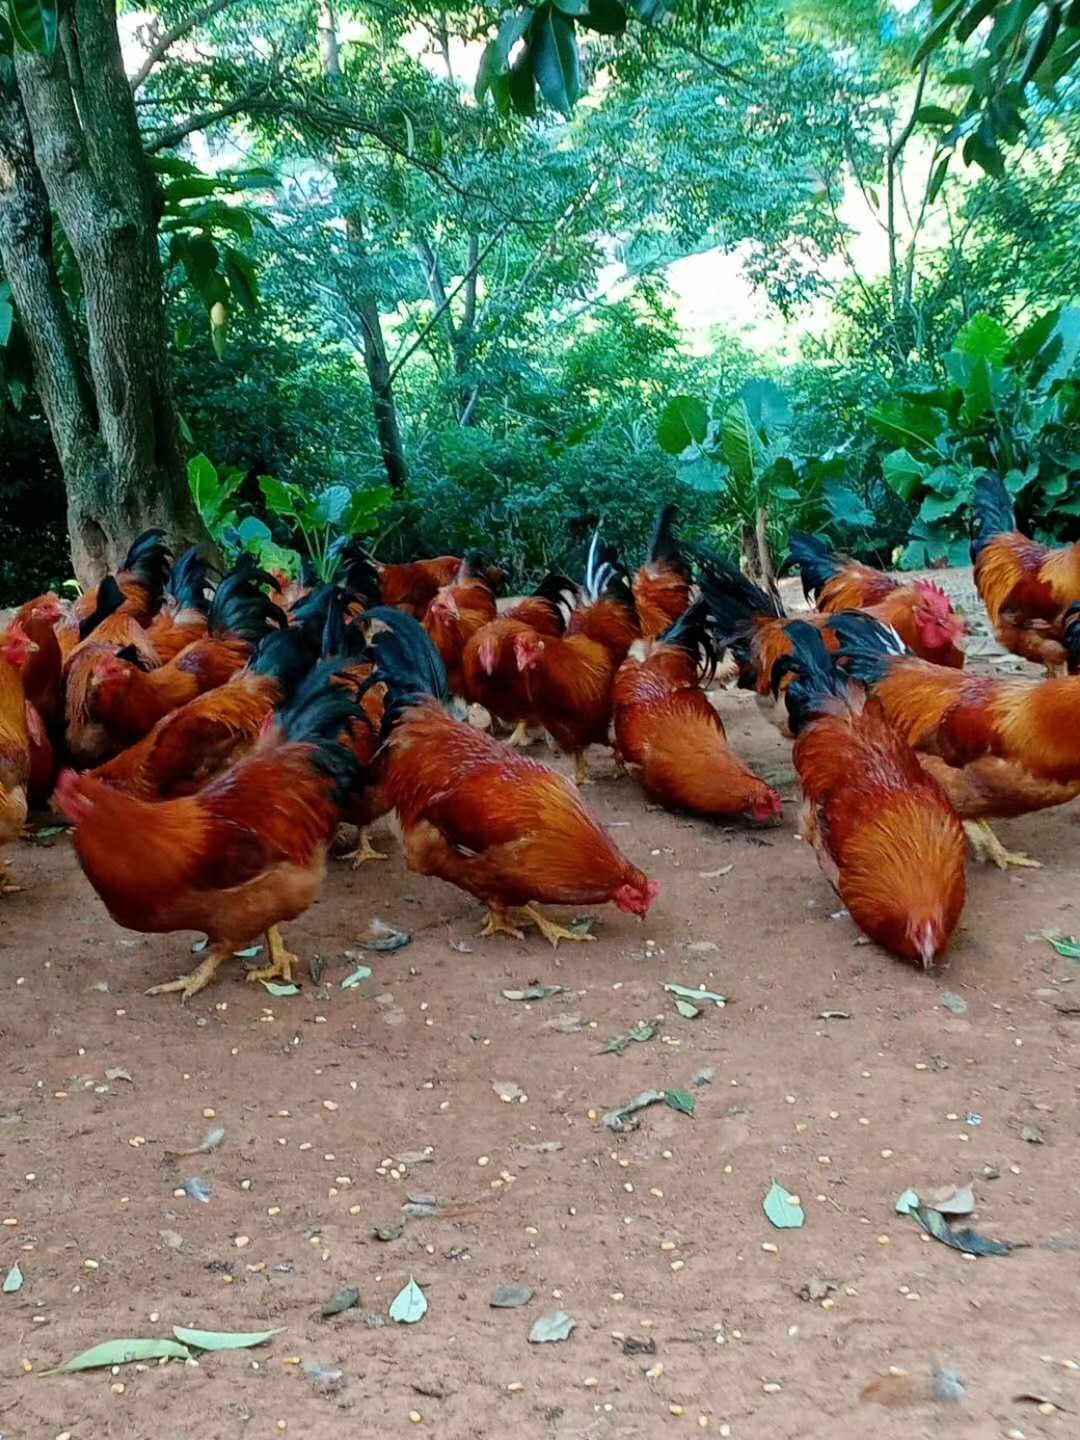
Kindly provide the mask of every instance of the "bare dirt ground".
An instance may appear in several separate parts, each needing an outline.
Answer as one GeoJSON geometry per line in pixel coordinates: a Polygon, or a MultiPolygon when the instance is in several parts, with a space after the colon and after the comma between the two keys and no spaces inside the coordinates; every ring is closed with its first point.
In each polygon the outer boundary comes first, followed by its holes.
{"type": "Polygon", "coordinates": [[[77,868],[68,841],[14,849],[11,868],[26,890],[1,902],[0,1274],[18,1261],[25,1284],[0,1299],[0,1434],[7,1440],[199,1437],[418,1435],[566,1440],[709,1432],[744,1440],[818,1440],[853,1420],[871,1437],[1076,1436],[1080,1406],[1080,1190],[1077,1185],[1078,968],[1037,936],[1045,927],[1080,935],[1080,811],[1076,806],[1001,826],[1003,840],[1044,860],[1044,870],[1001,874],[973,868],[964,927],[942,975],[927,977],[862,944],[800,840],[789,749],[740,694],[722,702],[732,740],[786,795],[784,826],[753,833],[646,810],[640,793],[598,753],[599,782],[587,796],[626,852],[664,886],[645,926],[609,908],[600,914],[597,943],[551,950],[539,940],[477,940],[478,907],[454,890],[406,873],[394,841],[389,864],[333,868],[322,901],[287,934],[295,950],[325,960],[322,982],[282,999],[239,981],[241,965],[188,1007],[142,991],[189,966],[188,937],[138,937],[113,926],[77,868]],[[111,1336],[169,1335],[172,1324],[243,1331],[288,1327],[264,1347],[181,1362],[42,1379],[37,1372],[111,1336]],[[1031,1247],[974,1261],[928,1239],[893,1207],[903,1189],[974,1182],[977,1230],[1031,1247]],[[602,1113],[649,1088],[692,1091],[694,1116],[656,1105],[625,1137],[604,1130],[602,1113]],[[413,933],[407,948],[365,957],[375,974],[353,990],[339,988],[373,915],[413,933]],[[774,1178],[802,1199],[805,1228],[775,1231],[761,1205],[774,1178]],[[690,1020],[677,1014],[663,982],[710,987],[732,1001],[690,1020]],[[431,1307],[418,1325],[391,1324],[387,1308],[412,1275],[431,1307]],[[565,1343],[528,1344],[534,1320],[561,1309],[577,1322],[565,1343]],[[859,1399],[892,1366],[910,1372],[894,1409],[859,1399]],[[662,1014],[654,1039],[600,1055],[604,1040],[662,1014]],[[536,1291],[523,1310],[489,1306],[500,1282],[536,1291]],[[538,982],[566,987],[543,1002],[510,1001],[501,992],[538,982]],[[361,1292],[356,1308],[323,1320],[320,1304],[344,1286],[361,1292]],[[962,1399],[933,1398],[934,1365],[960,1376],[962,1399]],[[214,1153],[170,1161],[218,1125],[226,1134],[214,1153]],[[211,1187],[208,1205],[174,1191],[192,1175],[211,1187]],[[437,1215],[403,1216],[410,1195],[434,1198],[437,1215]],[[528,1099],[505,1104],[492,1082],[513,1081],[528,1099]],[[401,1238],[381,1242],[373,1230],[405,1223],[401,1238]]]}

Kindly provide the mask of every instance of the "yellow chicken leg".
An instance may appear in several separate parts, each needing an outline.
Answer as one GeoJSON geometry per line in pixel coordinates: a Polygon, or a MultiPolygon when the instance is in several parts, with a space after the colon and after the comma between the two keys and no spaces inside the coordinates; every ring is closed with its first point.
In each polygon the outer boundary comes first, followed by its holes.
{"type": "Polygon", "coordinates": [[[500,934],[505,934],[517,939],[524,939],[523,931],[512,924],[505,911],[490,906],[485,917],[484,925],[480,932],[480,937],[485,938],[500,934]]]}
{"type": "Polygon", "coordinates": [[[222,946],[218,946],[210,949],[196,970],[189,974],[183,975],[172,981],[151,987],[144,992],[148,995],[155,995],[171,993],[180,993],[182,1003],[186,1003],[190,998],[210,984],[214,979],[219,966],[232,954],[229,948],[222,946]]]}
{"type": "Polygon", "coordinates": [[[506,740],[506,745],[511,748],[526,748],[532,744],[532,738],[527,721],[520,720],[511,734],[506,740]]]}
{"type": "Polygon", "coordinates": [[[367,827],[362,827],[359,832],[359,843],[354,850],[341,856],[341,859],[351,861],[354,869],[359,869],[364,863],[387,860],[389,857],[383,852],[378,851],[372,842],[367,827]]]}
{"type": "Polygon", "coordinates": [[[22,891],[23,887],[17,884],[10,879],[6,862],[0,857],[0,895],[6,895],[18,893],[22,891]]]}
{"type": "Polygon", "coordinates": [[[285,947],[278,926],[269,926],[266,932],[266,938],[270,961],[269,965],[247,971],[246,977],[249,982],[280,981],[286,984],[293,984],[293,966],[299,964],[298,957],[285,947]]]}
{"type": "Polygon", "coordinates": [[[986,821],[973,821],[969,820],[962,823],[976,858],[984,863],[991,862],[1003,871],[1009,868],[1042,868],[1042,863],[1022,853],[1008,851],[986,821]]]}
{"type": "Polygon", "coordinates": [[[560,940],[569,940],[579,942],[592,942],[597,937],[587,933],[579,933],[561,926],[545,917],[535,904],[529,904],[521,909],[519,913],[523,922],[534,923],[543,936],[557,949],[560,940]]]}
{"type": "Polygon", "coordinates": [[[579,751],[574,754],[575,773],[574,778],[579,788],[593,783],[589,773],[588,761],[585,751],[579,751]]]}

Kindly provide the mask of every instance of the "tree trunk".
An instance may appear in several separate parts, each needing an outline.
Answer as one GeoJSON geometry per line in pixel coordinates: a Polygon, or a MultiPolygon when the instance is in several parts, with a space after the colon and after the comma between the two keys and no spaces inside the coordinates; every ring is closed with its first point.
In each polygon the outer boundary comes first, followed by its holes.
{"type": "MultiPolygon", "coordinates": [[[[408,480],[408,470],[377,299],[374,293],[365,287],[350,303],[359,320],[363,336],[363,359],[372,394],[373,412],[378,443],[388,481],[394,490],[404,490],[408,480]]],[[[332,0],[320,0],[318,15],[319,49],[324,74],[332,87],[341,84],[342,75],[336,20],[332,0]]],[[[353,263],[361,268],[365,263],[362,225],[357,214],[346,214],[346,234],[353,263]]],[[[334,166],[335,178],[340,186],[348,180],[347,168],[339,163],[334,166]]]]}
{"type": "Polygon", "coordinates": [[[430,298],[445,325],[458,384],[457,421],[463,427],[475,423],[479,386],[469,380],[473,359],[473,328],[475,324],[479,238],[475,233],[469,235],[467,269],[462,320],[460,325],[456,322],[450,307],[439,261],[426,237],[421,235],[415,243],[430,298]]]}
{"type": "Polygon", "coordinates": [[[0,178],[1,252],[32,347],[36,381],[65,473],[73,563],[77,577],[86,584],[119,565],[135,533],[152,525],[162,525],[174,546],[207,538],[188,491],[168,371],[162,276],[158,251],[154,180],[145,161],[129,86],[124,72],[113,10],[104,0],[75,0],[61,17],[61,44],[52,57],[16,53],[17,96],[9,87],[0,114],[9,173],[0,178]],[[50,253],[47,198],[65,232],[81,274],[88,332],[87,377],[83,377],[74,335],[50,253]]]}

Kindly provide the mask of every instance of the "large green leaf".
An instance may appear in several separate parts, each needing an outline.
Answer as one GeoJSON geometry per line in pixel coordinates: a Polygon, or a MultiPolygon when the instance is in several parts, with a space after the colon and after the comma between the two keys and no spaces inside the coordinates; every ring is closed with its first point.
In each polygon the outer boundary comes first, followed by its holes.
{"type": "Polygon", "coordinates": [[[129,1363],[167,1358],[190,1359],[190,1350],[176,1340],[151,1338],[124,1338],[104,1342],[82,1352],[55,1368],[39,1372],[44,1376],[69,1373],[94,1368],[110,1367],[129,1363]]]}
{"type": "Polygon", "coordinates": [[[727,487],[727,471],[725,466],[707,455],[699,455],[696,459],[679,467],[677,472],[679,479],[695,490],[707,493],[723,492],[727,487]]]}
{"type": "Polygon", "coordinates": [[[303,502],[302,497],[297,494],[292,487],[272,476],[263,475],[259,477],[259,484],[268,508],[272,514],[294,518],[303,502]]]}
{"type": "Polygon", "coordinates": [[[581,74],[573,21],[549,5],[536,12],[529,39],[533,70],[541,93],[551,106],[568,118],[581,92],[581,74]]]}
{"type": "Polygon", "coordinates": [[[234,295],[245,310],[251,313],[257,308],[259,295],[257,276],[253,265],[245,255],[231,246],[225,246],[223,253],[223,260],[226,278],[234,295]]]}
{"type": "Polygon", "coordinates": [[[669,454],[678,455],[695,445],[701,445],[705,440],[708,429],[708,412],[703,402],[695,396],[677,395],[669,400],[661,413],[657,429],[657,440],[662,449],[669,454]]]}
{"type": "Polygon", "coordinates": [[[752,422],[759,432],[765,432],[770,438],[789,428],[794,417],[791,406],[782,389],[774,382],[768,379],[753,379],[744,384],[740,393],[752,422]]]}
{"type": "Polygon", "coordinates": [[[831,516],[836,522],[857,528],[869,529],[874,523],[875,517],[859,496],[841,481],[830,479],[824,484],[824,494],[825,502],[831,516]]]}
{"type": "Polygon", "coordinates": [[[888,401],[867,413],[867,420],[876,433],[898,446],[904,447],[917,458],[932,459],[936,456],[935,443],[941,433],[946,417],[932,406],[906,397],[888,401]]]}
{"type": "Polygon", "coordinates": [[[599,33],[618,36],[623,34],[626,28],[626,11],[618,0],[589,0],[588,11],[581,18],[581,24],[599,33]]]}
{"type": "Polygon", "coordinates": [[[766,458],[761,441],[744,400],[740,398],[730,405],[723,416],[721,428],[721,445],[725,459],[736,481],[744,488],[755,487],[765,466],[766,458]]]}
{"type": "Polygon", "coordinates": [[[207,516],[216,508],[219,492],[218,474],[216,468],[205,454],[199,453],[189,461],[187,467],[188,481],[193,500],[201,516],[207,516]]]}
{"type": "Polygon", "coordinates": [[[346,533],[351,535],[368,533],[375,528],[376,519],[379,513],[393,498],[393,492],[390,486],[384,485],[353,492],[348,504],[340,518],[340,528],[346,533]]]}
{"type": "Polygon", "coordinates": [[[8,17],[13,37],[22,50],[36,54],[51,55],[55,49],[57,36],[57,12],[55,6],[42,0],[9,0],[8,17]]]}
{"type": "Polygon", "coordinates": [[[344,486],[332,486],[314,497],[304,516],[305,520],[309,518],[316,526],[335,526],[348,509],[352,496],[348,488],[344,486]]]}
{"type": "Polygon", "coordinates": [[[899,449],[884,457],[882,464],[882,471],[887,484],[902,500],[911,501],[919,491],[927,472],[927,466],[915,458],[905,449],[899,449]]]}
{"type": "Polygon", "coordinates": [[[1002,364],[1010,349],[1011,343],[1008,333],[1000,323],[987,314],[978,312],[959,330],[954,343],[954,350],[977,359],[981,358],[996,366],[1002,364]]]}

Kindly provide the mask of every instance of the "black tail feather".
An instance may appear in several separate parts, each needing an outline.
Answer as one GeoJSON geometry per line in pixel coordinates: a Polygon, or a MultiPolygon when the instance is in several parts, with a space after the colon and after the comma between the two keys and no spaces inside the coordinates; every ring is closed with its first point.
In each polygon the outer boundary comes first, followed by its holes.
{"type": "Polygon", "coordinates": [[[1067,609],[1064,619],[1064,630],[1068,670],[1070,675],[1080,675],[1080,602],[1076,602],[1067,609]]]}
{"type": "Polygon", "coordinates": [[[599,526],[594,532],[587,554],[583,588],[587,603],[602,599],[613,600],[628,610],[637,619],[637,613],[629,576],[616,545],[603,541],[599,526]]]}
{"type": "Polygon", "coordinates": [[[381,590],[377,564],[360,537],[342,537],[334,543],[331,553],[334,563],[332,580],[368,605],[378,605],[381,601],[381,590]]]}
{"type": "Polygon", "coordinates": [[[706,596],[698,597],[678,619],[660,637],[660,643],[677,647],[697,659],[699,684],[708,685],[715,674],[724,645],[718,641],[714,628],[714,621],[706,596]]]}
{"type": "Polygon", "coordinates": [[[261,571],[246,566],[235,570],[221,581],[211,602],[208,620],[209,633],[220,638],[236,638],[256,644],[274,629],[285,629],[288,620],[278,606],[271,601],[260,585],[273,585],[272,578],[261,571]]]}
{"type": "Polygon", "coordinates": [[[674,532],[674,526],[678,511],[674,502],[664,505],[659,511],[650,544],[648,555],[649,562],[663,562],[688,581],[691,577],[690,571],[677,538],[674,532]]]}
{"type": "Polygon", "coordinates": [[[165,586],[169,573],[172,553],[165,541],[165,531],[159,527],[144,531],[134,540],[120,569],[130,573],[160,595],[164,593],[165,586]]]}
{"type": "Polygon", "coordinates": [[[846,702],[849,694],[847,682],[827,651],[820,631],[804,621],[791,620],[786,630],[794,652],[776,661],[771,680],[774,695],[778,695],[783,679],[792,677],[784,692],[791,732],[796,735],[812,720],[834,708],[837,697],[846,702]]]}
{"type": "Polygon", "coordinates": [[[996,472],[982,472],[975,481],[973,505],[973,535],[970,548],[971,558],[975,562],[987,544],[997,535],[1015,532],[1017,528],[1015,513],[1012,500],[1002,479],[996,472]]]}
{"type": "Polygon", "coordinates": [[[79,624],[79,641],[84,640],[109,616],[117,611],[125,603],[125,597],[114,576],[108,573],[98,585],[95,609],[79,624]]]}
{"type": "Polygon", "coordinates": [[[826,542],[818,537],[808,535],[803,532],[793,531],[790,538],[790,561],[799,567],[804,595],[809,603],[816,603],[817,596],[826,583],[842,568],[844,558],[831,549],[826,542]]]}
{"type": "Polygon", "coordinates": [[[831,616],[826,627],[840,638],[842,647],[835,658],[850,677],[868,686],[874,685],[888,672],[892,659],[909,653],[896,632],[873,617],[861,611],[844,611],[831,616]]]}
{"type": "Polygon", "coordinates": [[[383,726],[384,734],[389,731],[408,707],[426,698],[432,698],[443,704],[449,704],[450,694],[445,665],[422,626],[410,616],[388,607],[377,607],[360,618],[356,625],[366,636],[368,657],[376,667],[371,683],[384,683],[388,691],[383,726]]]}
{"type": "Polygon", "coordinates": [[[334,660],[322,662],[311,671],[288,700],[277,711],[278,726],[288,742],[310,744],[313,748],[312,763],[332,779],[336,804],[342,805],[364,780],[365,773],[356,756],[345,740],[350,723],[366,720],[359,706],[355,685],[350,683],[349,662],[334,660]]]}
{"type": "Polygon", "coordinates": [[[274,677],[284,700],[291,697],[301,682],[313,668],[315,656],[304,636],[297,628],[271,631],[258,645],[249,662],[248,669],[255,674],[274,677]]]}
{"type": "Polygon", "coordinates": [[[173,567],[167,586],[167,592],[175,599],[178,610],[194,610],[204,614],[208,614],[210,601],[207,567],[199,552],[198,546],[190,546],[178,559],[173,567]]]}

